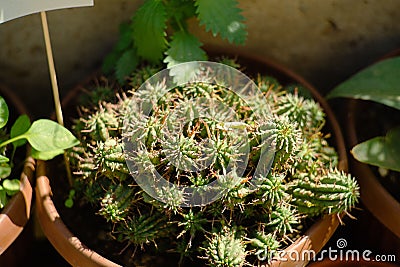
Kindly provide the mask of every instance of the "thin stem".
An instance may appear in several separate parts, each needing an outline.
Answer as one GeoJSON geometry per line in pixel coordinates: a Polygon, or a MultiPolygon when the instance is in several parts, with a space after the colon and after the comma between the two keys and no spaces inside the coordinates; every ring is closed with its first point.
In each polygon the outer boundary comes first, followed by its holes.
{"type": "Polygon", "coordinates": [[[7,140],[0,144],[0,147],[2,147],[14,142],[21,139],[26,139],[26,136],[24,135],[19,135],[21,136],[17,136],[8,140],[7,140]]]}

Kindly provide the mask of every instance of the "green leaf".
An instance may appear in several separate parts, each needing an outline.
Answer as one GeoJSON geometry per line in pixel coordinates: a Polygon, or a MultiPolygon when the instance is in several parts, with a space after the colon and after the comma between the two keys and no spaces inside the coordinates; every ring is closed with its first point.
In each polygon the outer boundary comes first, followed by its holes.
{"type": "Polygon", "coordinates": [[[247,34],[246,27],[244,23],[244,18],[241,14],[241,9],[237,7],[238,2],[235,0],[196,0],[197,9],[198,17],[200,21],[200,25],[205,25],[207,31],[211,31],[215,37],[218,34],[220,34],[222,38],[227,39],[229,42],[237,44],[244,44],[247,34]]]}
{"type": "Polygon", "coordinates": [[[58,149],[50,151],[39,151],[35,149],[32,147],[31,151],[31,155],[34,159],[43,160],[50,160],[59,155],[63,154],[64,152],[64,150],[62,149],[58,149]]]}
{"type": "Polygon", "coordinates": [[[132,49],[127,51],[119,58],[119,59],[116,65],[116,77],[120,83],[124,83],[122,82],[134,71],[137,66],[139,62],[139,60],[134,50],[132,49]]]}
{"type": "Polygon", "coordinates": [[[121,55],[121,52],[113,50],[113,51],[106,56],[103,61],[102,66],[102,70],[105,74],[109,74],[113,73],[116,67],[116,64],[119,59],[121,55]]]}
{"type": "Polygon", "coordinates": [[[28,140],[32,147],[38,151],[43,152],[66,149],[75,146],[80,142],[65,128],[59,124],[53,121],[45,119],[41,119],[34,122],[30,128],[23,136],[28,140]]]}
{"type": "Polygon", "coordinates": [[[69,198],[67,199],[66,199],[64,203],[65,207],[70,208],[72,208],[74,204],[74,203],[73,199],[69,198]]]}
{"type": "MultiPolygon", "coordinates": [[[[31,125],[29,117],[26,115],[22,115],[18,117],[18,118],[15,122],[11,128],[10,135],[11,138],[13,138],[23,134],[28,131],[31,125]]],[[[14,142],[13,143],[14,147],[18,147],[23,145],[26,143],[26,139],[21,139],[14,142]]]]}
{"type": "Polygon", "coordinates": [[[6,206],[7,202],[7,197],[6,192],[2,186],[0,186],[0,209],[4,208],[6,206]]]}
{"type": "Polygon", "coordinates": [[[11,173],[11,166],[7,163],[4,162],[0,164],[0,179],[7,178],[11,173]]]}
{"type": "Polygon", "coordinates": [[[204,50],[201,49],[202,43],[194,36],[186,32],[178,31],[173,35],[172,40],[170,44],[170,48],[167,50],[166,54],[167,56],[163,62],[168,63],[168,69],[174,65],[185,62],[192,61],[198,61],[207,60],[207,56],[204,50]]]}
{"type": "Polygon", "coordinates": [[[20,188],[20,181],[17,179],[8,179],[3,181],[3,187],[5,190],[7,194],[7,195],[12,196],[19,192],[20,188]]]}
{"type": "Polygon", "coordinates": [[[196,13],[196,8],[193,0],[188,1],[182,0],[171,0],[173,1],[168,1],[168,5],[165,5],[166,11],[168,18],[168,26],[172,28],[175,31],[185,29],[186,31],[187,27],[186,21],[191,18],[195,17],[196,13]]]}
{"type": "Polygon", "coordinates": [[[358,99],[369,100],[384,104],[397,109],[400,109],[400,57],[388,59],[377,63],[359,72],[333,89],[327,96],[328,98],[341,97],[348,97],[358,99]]]}
{"type": "Polygon", "coordinates": [[[133,44],[132,33],[132,29],[131,25],[126,23],[122,23],[120,26],[119,30],[120,36],[116,45],[115,48],[116,51],[123,52],[131,48],[133,44]]]}
{"type": "Polygon", "coordinates": [[[9,162],[9,158],[5,156],[1,155],[0,156],[0,163],[4,163],[9,162]]]}
{"type": "Polygon", "coordinates": [[[7,123],[9,116],[9,110],[7,105],[3,97],[0,96],[0,129],[4,127],[7,123]]]}
{"type": "Polygon", "coordinates": [[[124,51],[130,49],[132,46],[133,48],[132,30],[129,24],[124,23],[120,25],[120,36],[117,43],[114,47],[111,53],[108,54],[105,58],[103,62],[102,67],[103,72],[108,73],[112,73],[115,69],[118,61],[124,52],[124,51]]]}
{"type": "Polygon", "coordinates": [[[167,45],[166,38],[165,40],[167,24],[166,25],[167,17],[165,7],[161,0],[147,0],[136,12],[133,18],[133,31],[132,33],[135,47],[137,48],[137,54],[147,60],[154,63],[158,63],[162,58],[167,45]]]}
{"type": "Polygon", "coordinates": [[[380,167],[396,171],[400,171],[400,128],[396,128],[389,131],[386,136],[376,137],[361,143],[355,146],[351,151],[353,155],[358,161],[380,167]]]}

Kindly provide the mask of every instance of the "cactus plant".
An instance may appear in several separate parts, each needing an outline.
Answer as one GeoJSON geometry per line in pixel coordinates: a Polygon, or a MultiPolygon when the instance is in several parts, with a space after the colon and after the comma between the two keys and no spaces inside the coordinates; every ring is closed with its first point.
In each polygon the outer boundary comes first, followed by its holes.
{"type": "Polygon", "coordinates": [[[110,224],[110,233],[119,240],[138,248],[153,247],[165,252],[180,253],[181,262],[191,259],[198,259],[211,266],[243,266],[256,263],[266,253],[273,256],[275,251],[284,246],[284,241],[295,235],[304,218],[351,211],[358,198],[358,185],[351,176],[337,170],[337,155],[328,142],[328,136],[320,133],[325,122],[324,113],[319,104],[303,95],[296,89],[291,93],[271,78],[260,76],[256,80],[265,102],[255,97],[245,102],[238,95],[219,84],[200,82],[176,86],[171,91],[163,81],[139,91],[137,80],[142,82],[152,69],[148,67],[132,74],[131,90],[117,96],[113,102],[101,102],[97,105],[82,108],[82,115],[76,123],[75,130],[83,144],[71,152],[71,161],[76,174],[76,190],[81,189],[85,195],[85,200],[92,203],[110,224]],[[148,175],[156,172],[171,183],[201,190],[202,186],[217,181],[220,198],[207,205],[191,207],[185,206],[187,194],[172,186],[165,186],[152,190],[158,198],[154,198],[141,188],[131,176],[136,175],[148,175]],[[255,174],[257,162],[265,157],[263,149],[267,144],[276,152],[270,171],[262,174],[255,174]],[[141,146],[133,153],[124,153],[136,164],[134,170],[128,168],[122,152],[129,150],[125,142],[126,138],[141,146]],[[142,107],[153,110],[148,116],[142,116],[128,103],[140,103],[142,107]],[[258,120],[254,109],[267,116],[267,120],[258,120]],[[210,105],[208,101],[222,101],[224,105],[210,105]],[[238,175],[238,167],[244,164],[243,175],[238,175]],[[128,133],[124,132],[127,125],[133,130],[128,133]],[[243,156],[247,151],[248,159],[244,161],[243,156]]]}

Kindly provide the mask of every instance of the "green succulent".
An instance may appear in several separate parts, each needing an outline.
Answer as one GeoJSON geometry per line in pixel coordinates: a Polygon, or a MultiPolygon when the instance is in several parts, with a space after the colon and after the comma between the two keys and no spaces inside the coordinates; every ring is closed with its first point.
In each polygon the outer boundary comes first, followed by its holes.
{"type": "Polygon", "coordinates": [[[201,259],[211,266],[243,266],[268,251],[274,251],[284,246],[283,241],[294,235],[305,218],[334,213],[349,212],[357,202],[359,193],[358,185],[350,175],[337,170],[338,157],[334,149],[329,144],[329,136],[320,132],[325,122],[324,112],[314,100],[299,95],[297,89],[291,94],[273,78],[260,76],[256,79],[263,96],[251,96],[245,101],[236,93],[217,83],[197,82],[169,88],[164,80],[154,85],[146,82],[139,86],[157,67],[147,67],[133,72],[126,92],[117,94],[111,102],[102,102],[82,108],[82,116],[76,123],[75,130],[82,141],[81,146],[71,151],[71,162],[80,186],[76,188],[77,196],[83,195],[109,223],[110,232],[116,239],[141,248],[157,248],[160,252],[179,253],[182,261],[189,259],[201,259]],[[186,207],[188,192],[180,190],[180,185],[200,193],[207,189],[201,187],[214,182],[214,190],[221,196],[208,205],[197,207],[186,207]],[[162,178],[169,182],[153,190],[153,195],[144,191],[133,177],[143,177],[156,180],[162,178]],[[260,160],[267,160],[269,148],[276,152],[271,161],[271,171],[259,174],[255,171],[260,160]],[[130,161],[136,167],[129,169],[126,160],[130,161]],[[219,102],[224,104],[210,105],[219,102]]]}
{"type": "Polygon", "coordinates": [[[208,241],[203,249],[205,253],[207,260],[208,265],[218,267],[239,267],[244,266],[246,257],[246,247],[245,243],[241,238],[237,238],[235,231],[225,226],[219,233],[213,233],[211,237],[209,237],[208,241]]]}
{"type": "Polygon", "coordinates": [[[280,247],[280,243],[276,238],[274,234],[270,233],[267,234],[263,231],[257,231],[254,238],[251,238],[249,242],[250,246],[254,248],[254,249],[252,253],[253,254],[258,257],[257,258],[266,262],[270,262],[273,257],[277,255],[278,250],[280,247]]]}
{"type": "Polygon", "coordinates": [[[310,173],[301,173],[293,183],[291,187],[294,202],[300,212],[311,215],[329,213],[339,213],[346,211],[356,203],[359,196],[359,187],[356,181],[350,175],[335,169],[318,177],[314,176],[310,173]]]}

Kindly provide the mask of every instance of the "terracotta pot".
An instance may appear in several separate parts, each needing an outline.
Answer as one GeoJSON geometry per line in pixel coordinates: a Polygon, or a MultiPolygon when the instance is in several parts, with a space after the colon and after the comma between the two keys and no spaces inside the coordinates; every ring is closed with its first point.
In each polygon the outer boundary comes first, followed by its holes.
{"type": "MultiPolygon", "coordinates": [[[[350,160],[351,171],[357,178],[360,185],[361,200],[369,211],[384,225],[400,239],[400,203],[386,190],[372,170],[370,166],[356,161],[352,156],[350,160]]],[[[348,146],[352,147],[359,143],[360,143],[359,132],[357,123],[359,115],[363,112],[360,106],[361,101],[355,100],[351,100],[347,106],[347,115],[348,113],[347,122],[346,133],[349,141],[348,146]]],[[[400,49],[388,54],[382,58],[380,60],[400,55],[400,49]]]]}
{"type": "Polygon", "coordinates": [[[34,178],[35,164],[35,160],[30,157],[26,161],[21,176],[20,180],[21,184],[20,186],[20,190],[17,194],[12,197],[5,207],[0,215],[0,256],[8,248],[19,235],[21,233],[30,217],[32,196],[34,178]]]}
{"type": "MultiPolygon", "coordinates": [[[[87,247],[75,236],[67,229],[62,220],[53,203],[51,189],[47,175],[45,163],[38,161],[36,188],[37,200],[36,202],[38,217],[44,232],[49,240],[58,251],[68,262],[74,266],[120,266],[109,261],[87,247]]],[[[343,170],[347,171],[347,155],[343,137],[337,121],[332,111],[324,99],[313,86],[303,79],[303,78],[278,64],[265,59],[254,58],[250,56],[242,55],[238,61],[251,62],[248,66],[253,69],[261,67],[260,71],[266,70],[284,80],[294,82],[301,84],[310,91],[316,100],[321,104],[327,115],[328,127],[335,141],[335,146],[339,156],[339,168],[343,170]]],[[[287,248],[288,251],[310,249],[319,252],[333,234],[338,226],[340,221],[338,215],[330,215],[322,218],[318,221],[300,238],[294,243],[287,248]]],[[[274,261],[271,266],[303,266],[307,264],[308,260],[301,262],[295,262],[290,260],[283,262],[274,261]]],[[[81,91],[77,88],[70,93],[75,95],[81,91]]],[[[68,99],[75,99],[76,97],[69,95],[68,99]]],[[[53,177],[54,180],[59,177],[53,177]]]]}
{"type": "MultiPolygon", "coordinates": [[[[24,254],[28,253],[27,244],[19,244],[11,246],[23,230],[30,217],[34,176],[35,167],[36,161],[29,157],[25,161],[22,172],[20,176],[20,191],[15,195],[14,195],[3,209],[0,215],[0,265],[8,266],[12,266],[18,262],[24,254]]],[[[10,109],[10,116],[18,114],[27,114],[27,111],[21,100],[9,89],[4,86],[0,86],[0,95],[4,97],[10,109]]]]}

